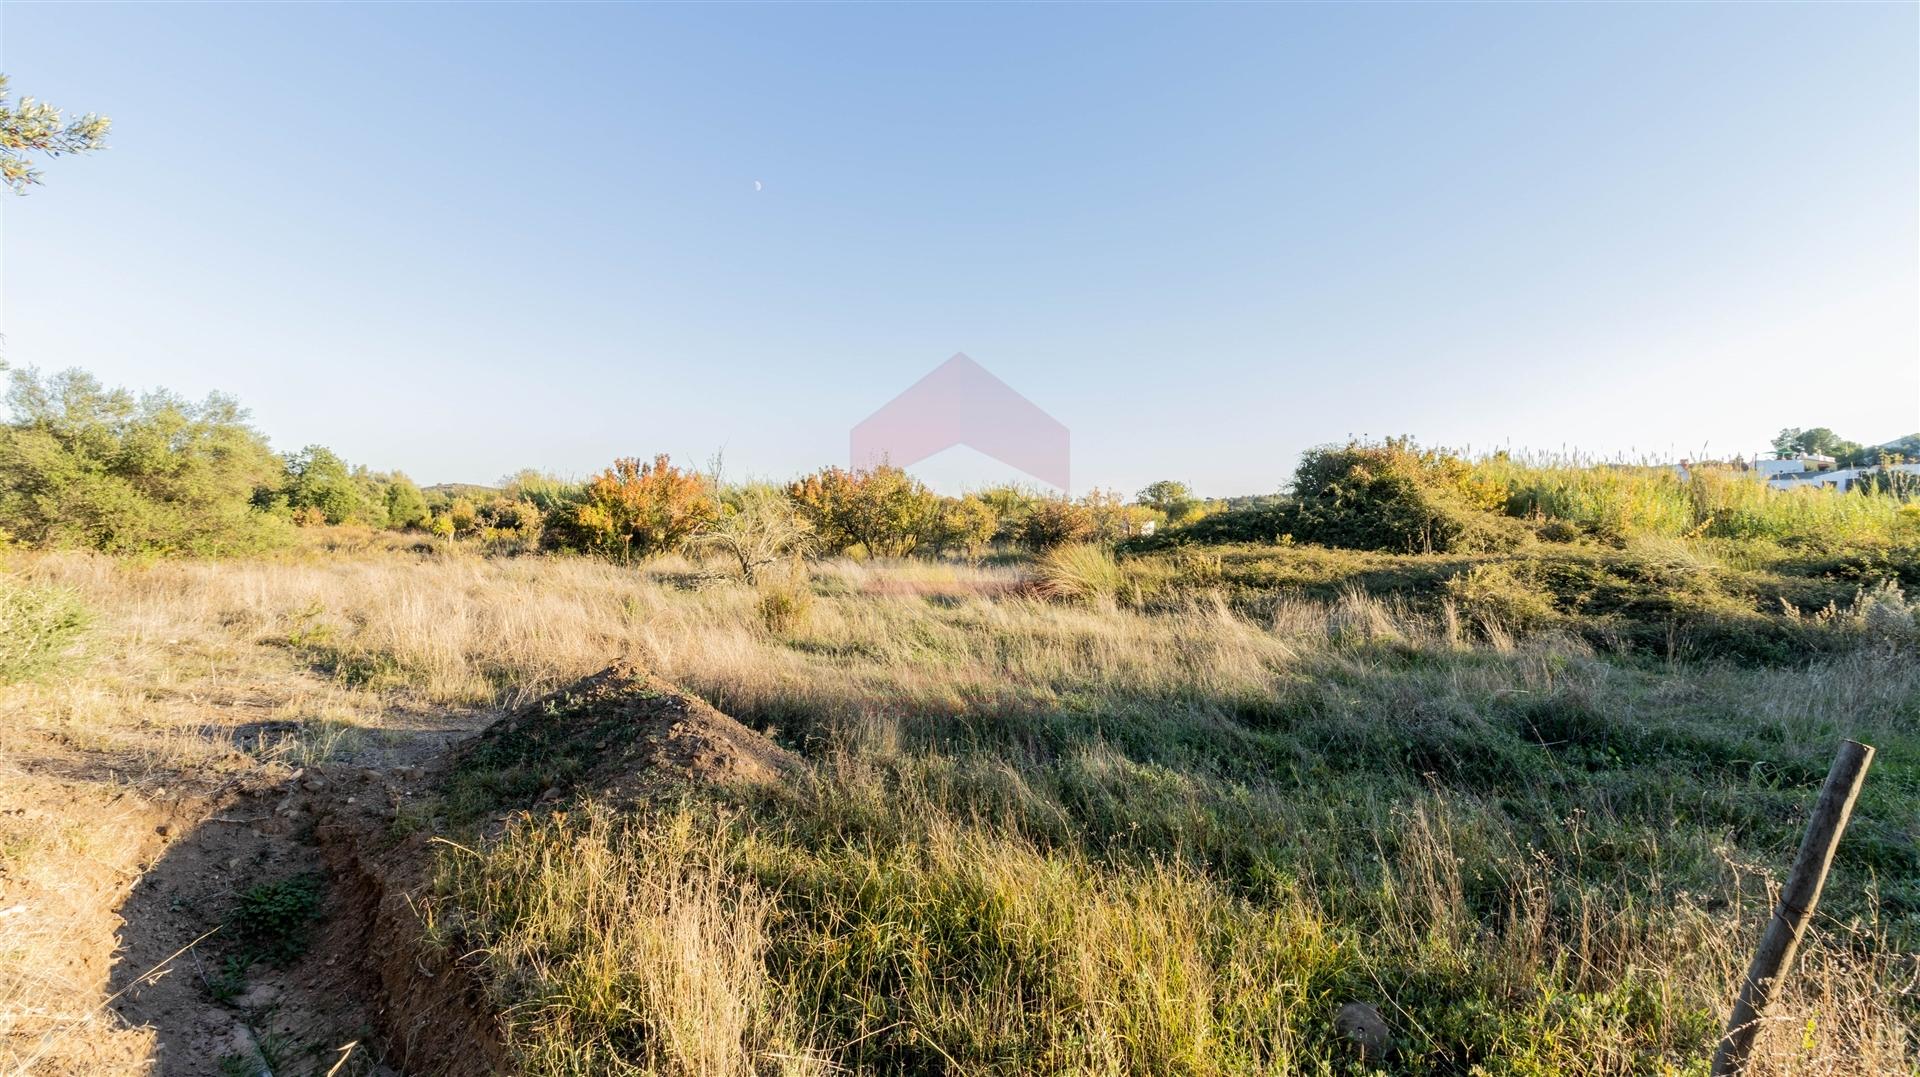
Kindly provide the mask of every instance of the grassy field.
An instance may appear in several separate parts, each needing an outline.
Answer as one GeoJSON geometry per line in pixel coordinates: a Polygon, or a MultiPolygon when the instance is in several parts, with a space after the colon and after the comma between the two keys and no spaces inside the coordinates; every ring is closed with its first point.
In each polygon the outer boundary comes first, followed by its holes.
{"type": "MultiPolygon", "coordinates": [[[[763,593],[674,558],[630,568],[578,558],[483,559],[345,537],[278,559],[141,563],[80,554],[18,555],[13,579],[87,612],[93,659],[5,690],[11,759],[51,752],[142,762],[148,776],[323,759],[380,735],[393,712],[520,705],[628,655],[804,757],[805,779],[771,791],[696,790],[637,811],[566,801],[485,829],[446,823],[428,918],[434,936],[484,961],[528,1073],[1701,1073],[1836,741],[1855,736],[1880,749],[1798,975],[1761,1037],[1763,1074],[1910,1073],[1917,1057],[1913,951],[1920,948],[1920,677],[1913,610],[1895,589],[1701,538],[1634,550],[1467,559],[1252,545],[1121,560],[1081,550],[1035,567],[833,561],[810,566],[801,600],[770,629],[763,593]],[[282,743],[236,746],[180,700],[236,680],[301,722],[282,743]],[[1347,1002],[1375,1005],[1393,1031],[1390,1054],[1363,1063],[1333,1020],[1347,1002]],[[1618,581],[1642,603],[1616,602],[1573,579],[1618,581]]],[[[32,985],[0,972],[0,1000],[23,998],[32,985]]]]}

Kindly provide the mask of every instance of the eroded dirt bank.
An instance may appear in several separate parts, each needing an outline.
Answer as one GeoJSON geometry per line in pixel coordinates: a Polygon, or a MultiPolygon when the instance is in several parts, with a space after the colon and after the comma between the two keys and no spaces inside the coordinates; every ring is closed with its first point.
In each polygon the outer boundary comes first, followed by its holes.
{"type": "Polygon", "coordinates": [[[229,1077],[233,1073],[469,1075],[511,1071],[503,1021],[477,955],[455,934],[433,928],[432,859],[438,839],[477,840],[518,812],[559,809],[585,795],[604,801],[639,800],[687,783],[756,783],[786,780],[799,771],[798,759],[733,719],[637,667],[621,663],[503,716],[473,737],[464,729],[441,730],[376,759],[308,767],[275,782],[235,782],[181,807],[159,836],[163,847],[120,906],[119,954],[111,979],[115,1012],[130,1026],[150,1030],[155,1071],[168,1077],[229,1077]]]}

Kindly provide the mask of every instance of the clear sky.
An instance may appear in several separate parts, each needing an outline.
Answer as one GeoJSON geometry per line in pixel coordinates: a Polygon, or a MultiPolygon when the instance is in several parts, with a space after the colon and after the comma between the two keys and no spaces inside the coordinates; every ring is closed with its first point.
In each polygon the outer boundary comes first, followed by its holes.
{"type": "MultiPolygon", "coordinates": [[[[729,474],[781,477],[846,458],[848,428],[952,353],[966,352],[1072,428],[1075,491],[1182,477],[1210,495],[1276,490],[1302,447],[1359,434],[1413,433],[1428,443],[1663,456],[1760,451],[1780,426],[1826,425],[1868,443],[1920,430],[1920,6],[1890,5],[849,6],[41,5],[0,6],[0,64],[22,92],[115,120],[109,152],[47,163],[45,187],[0,205],[5,357],[17,366],[88,367],[112,383],[237,394],[279,448],[324,442],[351,460],[433,481],[487,481],[524,466],[584,474],[617,455],[725,456],[729,474]]],[[[927,469],[946,484],[1006,476],[963,450],[927,469]]]]}

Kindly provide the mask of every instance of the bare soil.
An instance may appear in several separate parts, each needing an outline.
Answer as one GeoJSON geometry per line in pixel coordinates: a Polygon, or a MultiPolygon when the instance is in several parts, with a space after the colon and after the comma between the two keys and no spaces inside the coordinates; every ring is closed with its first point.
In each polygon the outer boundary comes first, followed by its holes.
{"type": "Polygon", "coordinates": [[[429,898],[432,836],[447,829],[448,790],[479,774],[495,795],[478,827],[495,827],[515,812],[544,810],[583,795],[615,800],[642,799],[683,783],[751,784],[784,780],[798,771],[797,758],[726,715],[636,666],[621,663],[498,719],[475,736],[472,719],[406,729],[357,754],[272,779],[241,777],[142,806],[142,826],[151,821],[152,860],[123,900],[109,983],[113,1011],[132,1028],[151,1030],[151,1072],[173,1077],[506,1073],[509,1063],[502,1025],[474,956],[427,939],[419,913],[429,898]],[[237,900],[253,886],[303,878],[320,880],[320,904],[306,951],[290,961],[249,960],[226,931],[237,900]]]}
{"type": "Polygon", "coordinates": [[[354,816],[383,824],[403,810],[428,762],[471,729],[458,724],[402,730],[365,752],[328,765],[301,769],[275,782],[246,777],[174,802],[174,824],[163,827],[163,848],[121,904],[117,952],[110,983],[114,1009],[126,1022],[155,1032],[153,1071],[166,1077],[271,1072],[277,1077],[305,1074],[381,1074],[399,1072],[385,1066],[380,1012],[370,1003],[366,880],[327,851],[320,837],[330,820],[354,816]],[[307,952],[283,965],[247,958],[221,931],[239,897],[251,887],[303,877],[319,879],[320,902],[307,952]],[[249,1071],[242,1063],[263,1058],[269,1065],[249,1071]]]}

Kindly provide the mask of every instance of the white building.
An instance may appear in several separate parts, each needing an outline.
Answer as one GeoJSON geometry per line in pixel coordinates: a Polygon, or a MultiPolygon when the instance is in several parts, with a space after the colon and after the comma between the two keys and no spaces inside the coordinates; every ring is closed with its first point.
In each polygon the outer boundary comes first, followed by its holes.
{"type": "MultiPolygon", "coordinates": [[[[1829,488],[1845,492],[1857,479],[1883,469],[1878,465],[1844,468],[1837,467],[1834,458],[1813,454],[1799,454],[1791,456],[1777,456],[1771,459],[1755,459],[1754,468],[1772,489],[1788,490],[1806,487],[1829,488]]],[[[1886,465],[1885,470],[1920,475],[1920,462],[1886,465]]]]}

